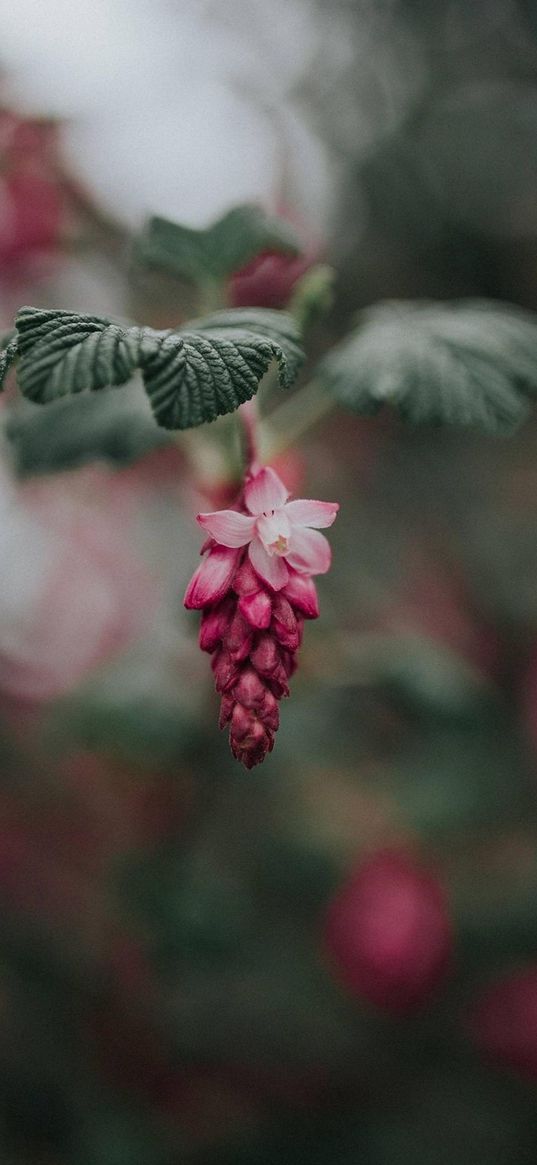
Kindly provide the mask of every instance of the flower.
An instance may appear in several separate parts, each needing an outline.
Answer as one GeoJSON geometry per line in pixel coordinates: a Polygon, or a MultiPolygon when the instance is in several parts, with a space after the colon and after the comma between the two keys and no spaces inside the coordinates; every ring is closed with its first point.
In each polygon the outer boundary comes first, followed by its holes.
{"type": "MultiPolygon", "coordinates": [[[[248,554],[252,567],[273,592],[281,590],[289,580],[289,567],[301,574],[314,575],[327,572],[331,563],[331,553],[328,541],[318,530],[332,525],[339,509],[339,504],[304,499],[288,501],[289,495],[284,484],[272,468],[264,467],[248,479],[244,489],[244,502],[246,511],[228,509],[197,515],[197,522],[219,546],[235,551],[239,548],[248,545],[248,554]]],[[[225,572],[224,564],[232,562],[231,555],[220,554],[217,571],[215,562],[208,564],[203,576],[210,590],[211,581],[216,585],[225,572]]]]}
{"type": "Polygon", "coordinates": [[[331,559],[330,545],[317,528],[331,526],[339,508],[338,504],[307,500],[290,501],[284,484],[272,468],[266,467],[249,473],[236,508],[198,515],[197,520],[209,537],[201,551],[207,555],[189,583],[184,600],[186,608],[203,610],[199,641],[201,649],[210,653],[217,691],[222,695],[220,726],[230,725],[230,744],[235,757],[249,768],[263,760],[272,747],[279,720],[278,701],[289,694],[288,680],[296,668],[296,652],[300,644],[304,619],[319,616],[317,593],[311,576],[328,571],[331,559]]]}

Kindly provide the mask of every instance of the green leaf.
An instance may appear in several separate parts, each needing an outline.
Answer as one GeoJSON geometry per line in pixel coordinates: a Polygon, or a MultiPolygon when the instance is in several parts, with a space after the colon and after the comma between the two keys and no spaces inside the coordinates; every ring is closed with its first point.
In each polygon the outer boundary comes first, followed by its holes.
{"type": "Polygon", "coordinates": [[[281,387],[288,387],[295,379],[303,360],[295,323],[287,314],[269,310],[245,312],[239,310],[216,313],[204,320],[194,321],[190,326],[196,331],[182,330],[168,333],[154,354],[149,354],[143,365],[144,382],[158,424],[169,429],[181,429],[195,426],[232,411],[254,395],[272,360],[277,360],[281,387]]]}
{"type": "Polygon", "coordinates": [[[18,371],[18,382],[21,390],[28,399],[45,404],[62,396],[124,383],[130,378],[142,359],[142,345],[149,346],[149,329],[134,327],[124,328],[106,319],[57,310],[46,310],[24,307],[18,313],[16,323],[19,340],[20,361],[18,371]]]}
{"type": "Polygon", "coordinates": [[[2,390],[7,373],[14,362],[18,354],[18,345],[16,332],[12,331],[1,338],[0,345],[0,391],[2,390]]]}
{"type": "Polygon", "coordinates": [[[163,268],[172,274],[191,282],[223,279],[246,264],[261,252],[268,250],[296,254],[300,252],[300,245],[293,229],[285,220],[267,215],[259,206],[247,204],[233,209],[206,230],[193,229],[160,217],[154,217],[149,220],[134,247],[134,260],[143,265],[163,268]]]}
{"type": "Polygon", "coordinates": [[[209,229],[207,252],[210,256],[212,268],[215,273],[225,276],[239,269],[262,252],[268,250],[294,255],[300,253],[300,243],[292,226],[284,219],[269,215],[260,207],[249,203],[233,208],[209,229]]]}
{"type": "Polygon", "coordinates": [[[66,312],[22,308],[17,318],[21,358],[18,371],[18,383],[24,395],[37,403],[47,403],[65,395],[125,383],[139,367],[155,418],[160,426],[169,429],[184,429],[202,424],[232,411],[254,395],[272,360],[278,360],[280,384],[285,388],[295,379],[303,357],[294,320],[278,311],[224,312],[193,323],[186,329],[158,331],[148,327],[122,326],[109,320],[66,312]]]}
{"type": "MultiPolygon", "coordinates": [[[[188,331],[209,333],[217,339],[235,341],[244,336],[247,340],[253,334],[264,339],[274,347],[274,358],[278,361],[281,386],[285,388],[290,386],[296,378],[304,360],[304,352],[301,344],[299,327],[291,314],[280,310],[268,309],[243,308],[220,311],[208,316],[188,322],[188,331]]],[[[187,327],[179,329],[182,333],[187,327]]]]}
{"type": "Polygon", "coordinates": [[[529,410],[527,397],[537,395],[537,317],[514,306],[495,302],[469,300],[445,304],[427,302],[385,302],[362,313],[358,329],[326,356],[317,369],[318,381],[342,404],[362,415],[374,415],[386,404],[392,404],[403,418],[415,423],[428,422],[473,427],[492,433],[510,432],[525,418],[529,410]]]}

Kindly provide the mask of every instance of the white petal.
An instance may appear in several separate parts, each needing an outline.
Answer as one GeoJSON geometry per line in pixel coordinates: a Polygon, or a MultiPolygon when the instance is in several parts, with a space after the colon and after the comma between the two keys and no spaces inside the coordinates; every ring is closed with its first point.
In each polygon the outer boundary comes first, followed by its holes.
{"type": "Polygon", "coordinates": [[[247,484],[244,492],[245,502],[250,513],[257,515],[270,512],[283,506],[290,495],[279,477],[271,467],[263,467],[247,484]]]}
{"type": "Polygon", "coordinates": [[[289,573],[285,560],[281,557],[269,555],[258,538],[254,538],[249,547],[249,557],[255,571],[266,584],[274,591],[280,590],[288,581],[289,573]]]}
{"type": "Polygon", "coordinates": [[[283,509],[281,509],[270,516],[262,516],[256,520],[256,531],[265,548],[269,553],[282,555],[286,553],[290,534],[292,529],[283,509]]]}
{"type": "Polygon", "coordinates": [[[197,523],[221,545],[233,548],[242,546],[249,542],[254,532],[255,520],[251,517],[233,510],[223,510],[215,512],[197,515],[197,523]]]}
{"type": "Polygon", "coordinates": [[[332,525],[339,509],[340,504],[306,499],[297,499],[286,504],[284,511],[293,524],[303,527],[326,528],[332,525]]]}

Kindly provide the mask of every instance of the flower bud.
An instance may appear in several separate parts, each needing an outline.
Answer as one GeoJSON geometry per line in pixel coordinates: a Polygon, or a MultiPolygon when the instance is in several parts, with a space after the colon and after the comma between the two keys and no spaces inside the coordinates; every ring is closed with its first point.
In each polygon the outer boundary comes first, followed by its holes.
{"type": "Polygon", "coordinates": [[[240,675],[240,667],[231,657],[229,653],[224,649],[220,649],[213,657],[211,664],[215,677],[215,685],[218,692],[223,693],[229,691],[236,682],[240,675]]]}
{"type": "Polygon", "coordinates": [[[276,595],[272,607],[272,629],[280,644],[291,651],[295,651],[299,645],[299,634],[296,617],[288,600],[283,595],[276,595]]]}
{"type": "Polygon", "coordinates": [[[282,592],[292,605],[294,609],[298,609],[307,618],[311,619],[319,617],[319,608],[317,592],[315,584],[309,576],[290,570],[288,582],[282,592]]]}
{"type": "Polygon", "coordinates": [[[212,653],[222,640],[228,628],[230,619],[233,615],[233,604],[226,598],[215,607],[211,608],[203,612],[199,636],[199,645],[201,650],[212,653]]]}
{"type": "Polygon", "coordinates": [[[234,661],[240,662],[246,659],[249,655],[253,640],[253,633],[250,626],[239,611],[236,611],[225,637],[225,645],[231,656],[234,661]]]}
{"type": "Polygon", "coordinates": [[[249,622],[252,627],[261,630],[267,629],[270,625],[272,614],[272,603],[271,599],[266,591],[262,590],[257,592],[241,596],[238,603],[239,609],[244,617],[249,622]]]}
{"type": "Polygon", "coordinates": [[[266,694],[266,689],[262,681],[255,671],[252,667],[246,667],[241,673],[233,689],[233,698],[248,708],[261,708],[266,694]]]}
{"type": "Polygon", "coordinates": [[[232,586],[236,594],[241,595],[253,594],[259,591],[261,583],[248,558],[246,558],[239,567],[234,576],[232,586]]]}
{"type": "Polygon", "coordinates": [[[274,738],[264,727],[258,719],[252,719],[248,735],[239,740],[230,732],[230,741],[233,754],[248,769],[261,762],[273,748],[274,738]]]}
{"type": "Polygon", "coordinates": [[[269,634],[262,634],[259,639],[257,645],[252,653],[251,658],[252,663],[256,670],[262,675],[268,677],[275,675],[280,666],[280,652],[277,644],[269,634]]]}

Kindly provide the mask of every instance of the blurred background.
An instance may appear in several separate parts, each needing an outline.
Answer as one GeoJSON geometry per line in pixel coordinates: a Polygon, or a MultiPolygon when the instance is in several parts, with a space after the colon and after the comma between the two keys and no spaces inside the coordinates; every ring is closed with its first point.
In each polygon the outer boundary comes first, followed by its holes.
{"type": "MultiPolygon", "coordinates": [[[[278,469],[296,495],[341,500],[331,573],[320,580],[321,619],[309,625],[273,755],[248,774],[233,761],[218,722],[209,662],[197,649],[197,615],[182,611],[182,592],[198,560],[197,510],[214,507],[229,484],[208,434],[169,436],[156,428],[137,385],[41,407],[22,400],[10,382],[2,402],[0,649],[0,1158],[10,1165],[534,1165],[537,1152],[537,421],[531,420],[510,440],[331,412],[279,458],[278,469]]],[[[203,228],[237,203],[256,202],[289,218],[304,241],[301,260],[266,253],[229,282],[232,304],[286,306],[312,263],[335,268],[333,303],[308,329],[306,379],[315,360],[346,332],[357,309],[380,299],[490,297],[537,309],[537,8],[530,0],[189,0],[95,0],[91,7],[60,0],[18,0],[2,23],[0,96],[0,325],[8,330],[21,303],[124,317],[166,328],[193,314],[188,290],[167,274],[134,269],[129,243],[149,213],[203,228]]]]}

